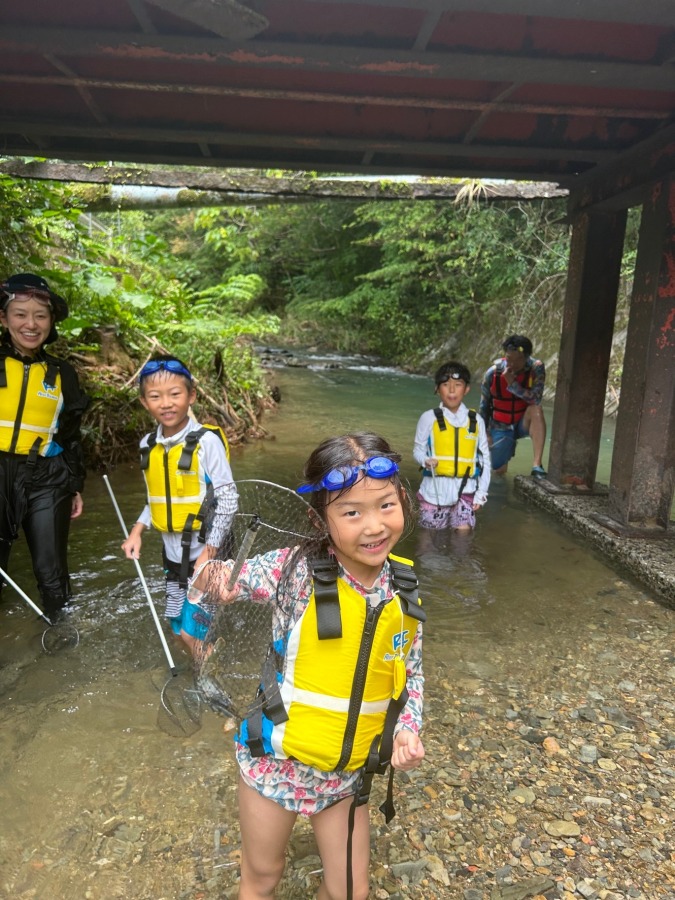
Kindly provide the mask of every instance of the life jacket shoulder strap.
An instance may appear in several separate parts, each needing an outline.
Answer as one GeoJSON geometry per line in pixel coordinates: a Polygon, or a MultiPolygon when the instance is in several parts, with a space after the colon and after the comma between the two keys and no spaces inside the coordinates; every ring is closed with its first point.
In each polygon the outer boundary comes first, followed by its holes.
{"type": "Polygon", "coordinates": [[[177,468],[182,471],[187,471],[191,469],[193,456],[201,438],[208,430],[203,426],[198,429],[189,433],[185,439],[183,448],[178,463],[177,468]]]}
{"type": "Polygon", "coordinates": [[[433,411],[440,431],[444,431],[447,430],[447,423],[444,416],[442,409],[439,407],[435,407],[433,411]]]}
{"type": "Polygon", "coordinates": [[[338,574],[338,564],[335,558],[326,556],[316,558],[310,561],[313,581],[313,588],[317,614],[317,632],[320,640],[342,637],[342,626],[337,584],[338,574]]]}
{"type": "Polygon", "coordinates": [[[426,613],[422,608],[421,601],[418,595],[418,580],[411,561],[401,557],[395,556],[390,554],[389,561],[391,571],[392,583],[400,598],[404,601],[406,614],[422,622],[426,621],[426,613]]]}
{"type": "Polygon", "coordinates": [[[152,450],[155,446],[157,442],[156,436],[156,432],[152,432],[147,437],[147,442],[146,446],[142,447],[140,451],[140,467],[142,471],[148,470],[150,455],[152,450]]]}
{"type": "Polygon", "coordinates": [[[475,409],[469,409],[468,412],[469,422],[469,426],[468,431],[472,434],[476,432],[477,428],[477,413],[475,409]]]}

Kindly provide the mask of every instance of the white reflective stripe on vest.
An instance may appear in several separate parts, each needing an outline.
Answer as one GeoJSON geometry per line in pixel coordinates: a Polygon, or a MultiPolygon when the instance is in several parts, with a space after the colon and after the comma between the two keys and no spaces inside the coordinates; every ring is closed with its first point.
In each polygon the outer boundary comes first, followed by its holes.
{"type": "MultiPolygon", "coordinates": [[[[350,702],[350,698],[338,698],[333,696],[321,694],[300,689],[296,689],[293,694],[293,700],[302,704],[330,710],[337,712],[348,713],[350,702]]],[[[360,713],[365,714],[382,712],[387,710],[390,700],[386,699],[380,701],[362,702],[360,708],[360,713]]]]}

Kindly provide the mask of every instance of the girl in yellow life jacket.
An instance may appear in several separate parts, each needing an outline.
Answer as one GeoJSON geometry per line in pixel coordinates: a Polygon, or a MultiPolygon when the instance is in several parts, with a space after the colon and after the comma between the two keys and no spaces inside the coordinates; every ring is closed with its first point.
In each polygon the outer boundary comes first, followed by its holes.
{"type": "Polygon", "coordinates": [[[274,603],[272,654],[276,676],[263,678],[263,713],[246,719],[235,738],[240,774],[239,800],[242,846],[240,897],[270,897],[283,872],[285,852],[297,814],[310,816],[323,864],[323,881],[318,897],[368,897],[369,840],[368,789],[373,773],[391,765],[406,770],[419,765],[425,754],[420,738],[423,680],[421,655],[423,615],[411,563],[391,554],[411,515],[411,503],[398,475],[399,457],[379,435],[363,432],[327,439],[311,455],[304,468],[304,484],[298,489],[309,501],[317,517],[317,536],[305,544],[259,555],[245,562],[233,592],[226,589],[231,564],[215,560],[195,576],[192,591],[209,590],[211,601],[248,600],[274,603]]]}
{"type": "Polygon", "coordinates": [[[67,301],[51,290],[45,279],[31,272],[9,276],[0,286],[0,325],[3,331],[0,341],[0,567],[7,570],[12,545],[22,528],[29,549],[43,609],[49,618],[65,606],[71,595],[67,553],[71,520],[80,516],[83,510],[82,491],[86,474],[81,443],[80,422],[89,400],[80,388],[76,372],[69,363],[47,353],[44,346],[58,339],[54,324],[68,316],[67,301]]]}

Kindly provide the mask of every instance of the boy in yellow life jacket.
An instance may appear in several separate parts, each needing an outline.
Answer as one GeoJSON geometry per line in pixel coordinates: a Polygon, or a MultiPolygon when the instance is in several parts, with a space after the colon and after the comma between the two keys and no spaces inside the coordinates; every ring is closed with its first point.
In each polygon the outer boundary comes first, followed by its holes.
{"type": "Polygon", "coordinates": [[[462,403],[470,388],[471,377],[467,366],[451,360],[443,365],[434,373],[435,391],[439,396],[440,405],[423,413],[418,422],[414,443],[414,458],[422,468],[424,476],[418,494],[420,509],[419,521],[422,527],[438,529],[450,528],[460,531],[468,531],[475,527],[475,513],[487,500],[491,469],[489,449],[484,421],[474,410],[469,409],[462,403]]]}
{"type": "Polygon", "coordinates": [[[208,630],[209,616],[203,609],[189,602],[186,595],[188,580],[196,564],[214,556],[227,537],[237,505],[237,495],[229,462],[229,448],[224,434],[218,426],[204,426],[190,417],[190,409],[197,396],[190,372],[181,360],[170,356],[157,356],[147,362],[140,372],[139,385],[141,403],[157,422],[157,428],[140,441],[141,466],[146,482],[148,502],[122,546],[128,559],[139,558],[142,544],[142,533],[152,525],[162,534],[164,567],[166,576],[166,614],[172,629],[193,652],[208,630]]]}

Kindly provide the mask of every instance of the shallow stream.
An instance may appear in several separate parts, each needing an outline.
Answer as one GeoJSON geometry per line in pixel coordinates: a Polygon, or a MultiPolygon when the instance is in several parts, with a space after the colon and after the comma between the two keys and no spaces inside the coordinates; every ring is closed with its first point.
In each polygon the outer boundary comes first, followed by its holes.
{"type": "MultiPolygon", "coordinates": [[[[87,484],[84,515],[73,525],[70,558],[76,597],[72,616],[82,636],[78,647],[49,657],[40,650],[41,623],[9,588],[0,608],[0,895],[15,898],[186,898],[230,896],[236,877],[238,836],[234,803],[236,779],[231,740],[218,716],[206,712],[199,732],[188,738],[172,738],[157,727],[159,690],[170,673],[133,565],[122,557],[120,527],[101,477],[92,473],[87,484]]],[[[568,659],[592,629],[625,628],[626,617],[637,623],[663,615],[640,589],[630,584],[577,539],[513,495],[512,475],[530,472],[531,448],[523,441],[506,478],[496,480],[471,538],[414,532],[400,549],[415,558],[430,622],[425,632],[425,661],[432,712],[438,717],[453,697],[441,685],[469,685],[470,691],[510,682],[525,688],[545,653],[568,659]]],[[[418,475],[411,453],[417,417],[435,403],[430,380],[370,366],[363,360],[338,361],[315,357],[310,368],[278,368],[272,373],[282,395],[279,409],[265,421],[271,438],[233,449],[234,478],[260,477],[295,487],[308,452],[328,434],[365,428],[382,432],[405,457],[404,472],[415,487],[418,475]]],[[[109,475],[129,526],[143,506],[142,478],[131,465],[109,475]]],[[[161,600],[160,540],[154,534],[145,542],[142,564],[154,598],[161,600]]],[[[12,559],[11,576],[30,593],[34,586],[24,545],[18,542],[12,559]]],[[[290,857],[312,858],[307,830],[297,829],[290,857]]],[[[607,481],[613,425],[607,422],[598,479],[607,481]]],[[[181,649],[170,645],[179,665],[188,665],[181,649]]],[[[431,770],[443,761],[430,759],[431,770]]]]}

